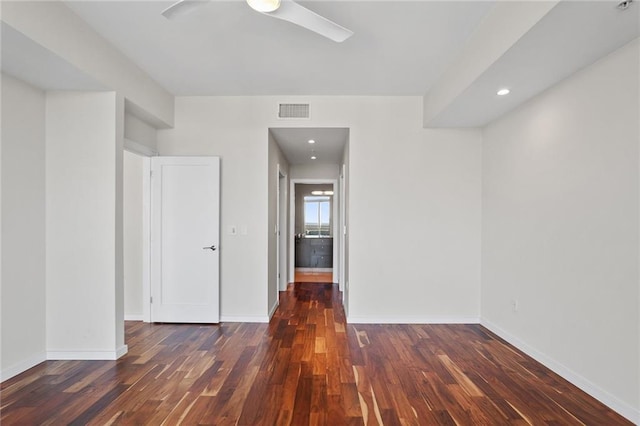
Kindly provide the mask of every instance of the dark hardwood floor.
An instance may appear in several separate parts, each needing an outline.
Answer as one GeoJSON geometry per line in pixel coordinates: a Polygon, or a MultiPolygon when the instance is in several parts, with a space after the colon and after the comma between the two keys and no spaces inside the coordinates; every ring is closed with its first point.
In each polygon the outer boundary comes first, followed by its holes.
{"type": "Polygon", "coordinates": [[[333,279],[333,272],[313,272],[300,270],[296,267],[294,275],[295,281],[297,283],[331,283],[333,279]]]}
{"type": "Polygon", "coordinates": [[[1,425],[73,424],[190,425],[203,424],[292,425],[502,425],[623,425],[632,424],[478,325],[346,325],[339,293],[334,285],[298,284],[281,295],[281,304],[270,324],[160,325],[131,322],[125,326],[129,353],[119,361],[48,361],[1,384],[1,425]]]}

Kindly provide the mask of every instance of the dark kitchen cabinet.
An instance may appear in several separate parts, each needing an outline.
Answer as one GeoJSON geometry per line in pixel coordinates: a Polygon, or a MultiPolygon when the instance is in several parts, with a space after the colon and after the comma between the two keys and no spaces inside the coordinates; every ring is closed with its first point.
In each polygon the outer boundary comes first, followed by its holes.
{"type": "Polygon", "coordinates": [[[333,238],[328,238],[296,238],[295,266],[303,268],[333,268],[333,238]]]}

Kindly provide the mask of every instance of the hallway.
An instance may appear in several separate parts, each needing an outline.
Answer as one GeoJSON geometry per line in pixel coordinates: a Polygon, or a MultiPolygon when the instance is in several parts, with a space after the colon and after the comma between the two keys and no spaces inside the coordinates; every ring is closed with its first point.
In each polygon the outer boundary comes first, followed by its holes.
{"type": "Polygon", "coordinates": [[[340,294],[335,285],[299,283],[281,293],[280,306],[270,324],[226,323],[217,326],[150,324],[128,321],[126,329],[129,354],[117,361],[47,361],[2,384],[2,409],[0,421],[3,425],[24,424],[151,424],[329,425],[356,424],[416,425],[541,424],[631,424],[606,407],[477,325],[346,325],[340,294]]]}

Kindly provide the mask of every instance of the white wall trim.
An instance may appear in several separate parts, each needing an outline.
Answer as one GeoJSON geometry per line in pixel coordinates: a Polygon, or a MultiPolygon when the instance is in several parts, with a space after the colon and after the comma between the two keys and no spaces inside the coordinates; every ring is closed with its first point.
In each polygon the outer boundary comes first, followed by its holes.
{"type": "Polygon", "coordinates": [[[629,420],[640,425],[640,410],[639,410],[620,400],[582,376],[545,354],[539,351],[517,337],[501,328],[492,322],[482,318],[480,324],[503,339],[554,372],[629,420]]]}
{"type": "Polygon", "coordinates": [[[269,317],[269,322],[273,316],[275,313],[279,305],[279,301],[277,299],[273,307],[270,309],[268,317],[269,317]]]}
{"type": "Polygon", "coordinates": [[[117,360],[128,352],[128,345],[124,345],[113,351],[98,350],[94,351],[88,350],[64,351],[47,351],[47,360],[117,360]]]}
{"type": "Polygon", "coordinates": [[[283,273],[288,276],[288,268],[286,272],[281,270],[281,255],[282,245],[281,234],[288,231],[281,229],[281,217],[283,214],[281,211],[281,202],[285,194],[282,194],[280,181],[281,177],[286,180],[286,176],[281,169],[280,163],[278,163],[276,169],[276,230],[275,234],[276,244],[276,248],[275,252],[276,256],[276,300],[279,301],[279,295],[282,290],[281,285],[281,276],[283,273]]]}
{"type": "Polygon", "coordinates": [[[348,324],[479,324],[481,320],[477,317],[398,317],[397,316],[391,317],[358,316],[348,316],[347,321],[348,324]]]}
{"type": "Polygon", "coordinates": [[[126,314],[125,312],[124,319],[126,321],[143,321],[144,319],[144,314],[126,314]]]}
{"type": "Polygon", "coordinates": [[[143,298],[142,302],[143,310],[143,316],[142,320],[145,322],[151,322],[151,309],[150,302],[151,284],[150,279],[151,257],[151,165],[151,161],[149,157],[144,157],[142,161],[142,234],[142,259],[143,263],[142,270],[142,286],[143,298]]]}
{"type": "Polygon", "coordinates": [[[346,291],[346,275],[345,271],[346,267],[346,258],[345,254],[346,250],[346,176],[346,166],[343,162],[340,168],[340,172],[338,180],[339,184],[339,211],[338,215],[339,223],[338,236],[339,234],[339,276],[338,281],[339,287],[342,291],[343,295],[343,303],[346,291]]]}
{"type": "Polygon", "coordinates": [[[220,320],[221,323],[227,322],[234,323],[268,323],[270,319],[269,316],[243,316],[225,315],[221,315],[220,320]]]}
{"type": "Polygon", "coordinates": [[[128,352],[128,345],[125,344],[121,346],[116,350],[116,359],[118,359],[127,354],[128,352]]]}
{"type": "Polygon", "coordinates": [[[47,360],[46,353],[42,352],[32,356],[28,358],[1,371],[0,372],[0,382],[2,382],[20,374],[37,365],[47,360]]]}
{"type": "Polygon", "coordinates": [[[298,272],[313,273],[332,272],[334,268],[303,268],[297,267],[299,268],[295,268],[298,272]]]}

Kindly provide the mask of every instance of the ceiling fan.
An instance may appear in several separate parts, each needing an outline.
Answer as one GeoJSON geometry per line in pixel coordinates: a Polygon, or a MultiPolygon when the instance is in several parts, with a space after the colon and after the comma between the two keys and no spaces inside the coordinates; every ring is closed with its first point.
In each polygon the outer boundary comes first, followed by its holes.
{"type": "MultiPolygon", "coordinates": [[[[252,9],[269,16],[290,22],[326,37],[336,42],[342,42],[352,36],[353,32],[321,16],[291,0],[246,0],[248,4],[252,9]]],[[[163,11],[162,15],[168,19],[171,19],[188,13],[212,0],[180,0],[163,11]]]]}

